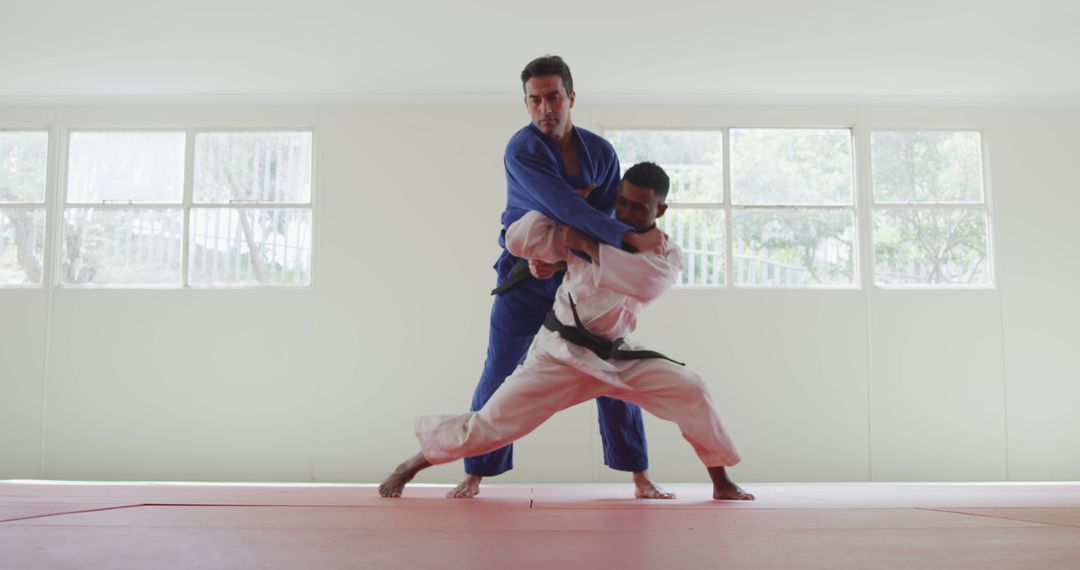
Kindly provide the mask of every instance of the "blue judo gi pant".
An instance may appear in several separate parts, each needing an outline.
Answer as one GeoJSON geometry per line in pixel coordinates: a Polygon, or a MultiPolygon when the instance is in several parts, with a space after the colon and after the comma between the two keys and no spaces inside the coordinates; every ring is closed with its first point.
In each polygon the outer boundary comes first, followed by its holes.
{"type": "MultiPolygon", "coordinates": [[[[482,374],[472,400],[470,411],[478,411],[524,359],[534,337],[539,331],[548,312],[553,306],[555,290],[561,280],[561,274],[544,282],[531,281],[499,294],[495,297],[490,318],[488,351],[482,374]]],[[[637,405],[606,397],[596,399],[598,410],[598,420],[604,451],[604,463],[611,468],[623,471],[642,471],[648,469],[647,450],[641,409],[637,405]]],[[[495,476],[512,469],[512,444],[486,454],[464,459],[466,474],[482,476],[495,476]]]]}

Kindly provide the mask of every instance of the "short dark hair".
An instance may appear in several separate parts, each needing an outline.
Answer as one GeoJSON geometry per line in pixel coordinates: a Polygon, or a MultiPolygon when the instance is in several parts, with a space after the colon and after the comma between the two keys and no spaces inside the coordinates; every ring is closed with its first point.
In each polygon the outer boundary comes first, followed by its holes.
{"type": "Polygon", "coordinates": [[[528,63],[521,74],[521,78],[523,90],[525,90],[525,83],[532,78],[553,75],[557,75],[561,78],[562,84],[565,89],[567,95],[573,92],[573,81],[569,66],[564,61],[560,56],[554,55],[548,55],[534,59],[528,63]]]}
{"type": "Polygon", "coordinates": [[[651,162],[642,162],[634,165],[627,170],[624,175],[624,179],[634,185],[652,189],[661,203],[665,201],[670,185],[670,181],[668,176],[662,168],[656,164],[651,162]]]}

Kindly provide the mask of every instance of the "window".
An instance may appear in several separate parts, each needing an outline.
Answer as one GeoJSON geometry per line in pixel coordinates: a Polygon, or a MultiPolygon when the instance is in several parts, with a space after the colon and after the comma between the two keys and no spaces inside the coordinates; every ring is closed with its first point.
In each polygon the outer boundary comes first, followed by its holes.
{"type": "Polygon", "coordinates": [[[854,191],[851,134],[850,129],[731,129],[731,180],[734,252],[736,285],[757,286],[851,286],[856,283],[855,266],[854,191]]]}
{"type": "Polygon", "coordinates": [[[988,285],[992,283],[992,271],[989,253],[989,211],[983,180],[981,137],[978,132],[927,132],[878,131],[871,134],[873,201],[873,241],[875,284],[884,286],[953,285],[988,285]]]}
{"type": "Polygon", "coordinates": [[[672,180],[668,213],[657,223],[684,250],[684,271],[678,284],[693,286],[851,286],[856,285],[855,218],[851,129],[732,129],[709,131],[606,131],[605,135],[615,147],[624,169],[640,161],[655,161],[667,171],[672,180]],[[730,155],[729,182],[725,182],[724,155],[730,155]]]}
{"type": "Polygon", "coordinates": [[[192,209],[190,222],[189,281],[192,285],[306,285],[310,283],[311,207],[311,132],[233,133],[197,133],[195,140],[194,202],[198,207],[192,209]]]}
{"type": "Polygon", "coordinates": [[[179,285],[181,280],[185,134],[181,132],[75,132],[69,138],[68,182],[61,243],[59,282],[63,284],[150,285],[179,285]]]}
{"type": "Polygon", "coordinates": [[[311,244],[311,132],[133,132],[75,132],[70,136],[67,184],[59,282],[68,285],[175,286],[301,286],[310,284],[311,244]],[[192,161],[186,160],[189,147],[193,150],[192,161]]]}
{"type": "Polygon", "coordinates": [[[45,203],[48,133],[43,131],[0,131],[0,286],[42,285],[45,227],[45,203]]]}
{"type": "Polygon", "coordinates": [[[684,250],[684,269],[679,281],[679,285],[694,285],[719,286],[727,283],[725,234],[727,234],[723,177],[723,131],[610,131],[604,134],[616,149],[623,171],[636,163],[645,161],[654,162],[662,166],[670,177],[671,185],[667,199],[669,206],[666,214],[658,220],[658,226],[684,250]]]}

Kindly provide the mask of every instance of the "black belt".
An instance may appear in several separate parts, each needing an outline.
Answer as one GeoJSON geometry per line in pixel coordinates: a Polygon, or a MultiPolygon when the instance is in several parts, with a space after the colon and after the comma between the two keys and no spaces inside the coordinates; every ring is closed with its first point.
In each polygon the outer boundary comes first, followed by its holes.
{"type": "Polygon", "coordinates": [[[543,324],[546,329],[556,332],[566,341],[588,349],[604,360],[639,360],[653,358],[661,358],[685,367],[685,364],[674,360],[658,352],[649,350],[623,350],[618,347],[626,342],[623,338],[608,340],[592,333],[582,324],[571,295],[567,292],[576,326],[563,325],[557,318],[553,309],[548,313],[543,324]]]}
{"type": "Polygon", "coordinates": [[[512,268],[507,279],[491,291],[491,295],[497,295],[515,287],[531,277],[531,273],[526,259],[519,259],[512,268]]]}

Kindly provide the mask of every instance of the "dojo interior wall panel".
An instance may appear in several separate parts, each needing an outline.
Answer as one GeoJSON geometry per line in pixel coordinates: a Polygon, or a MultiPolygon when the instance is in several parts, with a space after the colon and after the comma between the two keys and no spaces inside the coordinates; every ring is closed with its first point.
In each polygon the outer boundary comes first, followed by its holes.
{"type": "Polygon", "coordinates": [[[46,415],[45,477],[65,479],[214,480],[309,480],[315,304],[311,291],[260,291],[76,290],[57,295],[53,314],[67,325],[53,329],[46,415]]]}
{"type": "MultiPolygon", "coordinates": [[[[738,290],[721,297],[699,288],[670,291],[651,306],[640,321],[641,340],[682,361],[705,378],[721,417],[743,455],[744,461],[736,468],[741,479],[775,482],[796,471],[804,481],[866,480],[868,463],[865,328],[865,306],[861,292],[848,290],[738,290]]],[[[694,480],[702,475],[700,465],[675,425],[651,418],[647,425],[653,475],[669,480],[694,480]]]]}
{"type": "Polygon", "coordinates": [[[40,466],[40,432],[42,420],[42,384],[45,348],[47,301],[43,290],[0,290],[0,395],[0,478],[26,477],[38,473],[40,466]]]}
{"type": "Polygon", "coordinates": [[[995,156],[1000,157],[993,172],[996,194],[999,270],[1004,340],[1004,360],[1008,409],[1009,477],[1019,480],[1063,480],[1080,478],[1080,427],[1080,279],[1080,258],[1076,250],[1080,240],[1080,181],[1075,162],[1080,153],[1080,112],[1061,109],[1007,111],[989,129],[995,156]]]}
{"type": "Polygon", "coordinates": [[[873,478],[906,481],[958,481],[1005,480],[1006,469],[1004,381],[1002,371],[999,301],[997,291],[921,291],[879,290],[872,292],[870,400],[872,453],[871,464],[873,478]]]}
{"type": "MultiPolygon", "coordinates": [[[[318,371],[314,470],[320,481],[380,480],[388,466],[419,449],[412,431],[414,417],[421,413],[453,413],[467,410],[483,362],[494,275],[491,266],[498,253],[499,216],[505,204],[505,183],[501,159],[507,133],[519,128],[521,109],[507,106],[415,107],[345,106],[324,110],[318,138],[319,216],[315,219],[318,245],[319,344],[314,370],[318,371]]],[[[449,481],[459,471],[440,476],[449,481]]]]}

